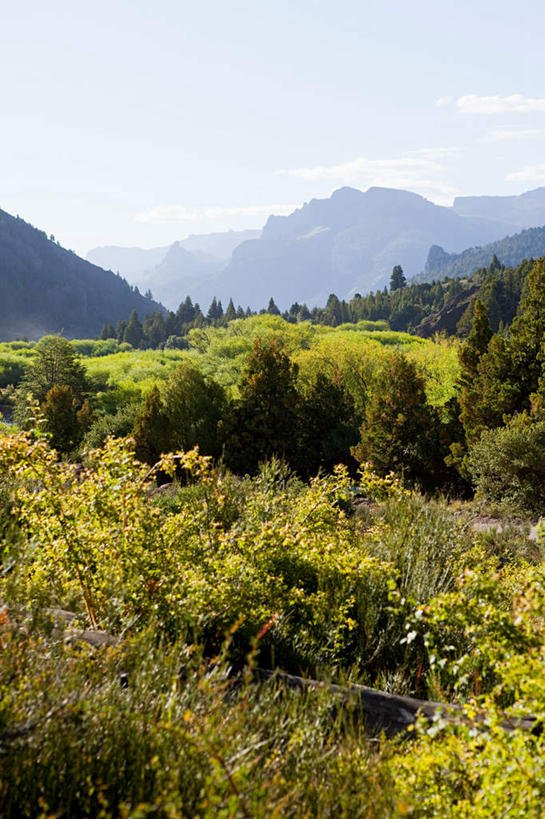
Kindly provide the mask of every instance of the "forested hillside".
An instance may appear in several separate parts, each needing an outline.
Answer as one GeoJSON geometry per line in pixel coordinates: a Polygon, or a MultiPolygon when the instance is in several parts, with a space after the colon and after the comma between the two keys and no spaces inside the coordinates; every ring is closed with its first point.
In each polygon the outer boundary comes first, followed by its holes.
{"type": "Polygon", "coordinates": [[[57,244],[54,239],[19,218],[0,210],[0,339],[6,340],[25,337],[36,339],[45,334],[62,332],[69,337],[98,335],[103,323],[126,318],[132,310],[138,310],[142,315],[161,309],[160,305],[146,298],[113,273],[91,264],[57,244]]]}
{"type": "Polygon", "coordinates": [[[545,227],[538,227],[529,229],[484,246],[468,249],[461,253],[447,253],[440,247],[435,245],[430,248],[424,272],[416,277],[414,281],[421,282],[439,280],[446,278],[458,278],[471,275],[476,269],[488,267],[495,256],[506,266],[512,267],[520,263],[523,259],[538,258],[545,253],[545,227]]]}
{"type": "MultiPolygon", "coordinates": [[[[355,324],[361,329],[391,329],[395,331],[408,332],[427,338],[439,333],[464,337],[469,333],[474,303],[478,296],[484,304],[492,327],[495,331],[508,326],[516,315],[525,281],[533,264],[533,260],[525,261],[514,268],[505,267],[494,256],[488,267],[477,269],[468,278],[418,283],[406,279],[400,266],[396,265],[392,271],[389,287],[363,296],[357,293],[351,300],[341,300],[331,293],[324,307],[315,307],[310,310],[306,304],[294,303],[281,314],[273,298],[258,314],[281,315],[289,323],[310,322],[314,324],[335,327],[345,324],[355,324]]],[[[240,304],[236,309],[231,299],[225,311],[221,301],[214,297],[206,314],[187,296],[177,309],[166,314],[154,312],[141,322],[136,314],[114,326],[110,323],[103,325],[100,336],[102,340],[113,339],[143,348],[188,348],[188,332],[193,329],[228,326],[231,321],[257,314],[248,308],[244,310],[240,304]]]]}

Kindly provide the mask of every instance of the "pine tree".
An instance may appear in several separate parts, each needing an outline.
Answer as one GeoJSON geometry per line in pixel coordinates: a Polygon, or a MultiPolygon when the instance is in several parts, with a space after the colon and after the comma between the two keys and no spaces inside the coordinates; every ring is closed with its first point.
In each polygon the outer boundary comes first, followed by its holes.
{"type": "Polygon", "coordinates": [[[227,310],[226,308],[224,319],[227,324],[236,318],[236,313],[232,298],[230,299],[228,305],[227,310]]]}
{"type": "Polygon", "coordinates": [[[390,291],[394,291],[400,289],[406,288],[406,279],[401,266],[397,265],[393,268],[390,280],[390,291]]]}
{"type": "Polygon", "coordinates": [[[487,312],[482,301],[478,298],[474,303],[471,329],[468,338],[459,350],[459,358],[461,369],[459,383],[462,389],[473,386],[477,373],[478,364],[482,355],[487,350],[492,334],[487,312]]]}
{"type": "Polygon", "coordinates": [[[543,342],[545,333],[545,257],[535,263],[527,279],[524,295],[520,303],[519,314],[512,323],[510,333],[510,345],[514,368],[518,371],[521,391],[525,400],[537,390],[538,385],[544,360],[543,342]]]}
{"type": "Polygon", "coordinates": [[[146,341],[149,346],[156,349],[166,342],[167,335],[165,322],[163,316],[160,312],[156,311],[145,319],[143,325],[143,334],[146,341]]]}
{"type": "Polygon", "coordinates": [[[101,328],[100,339],[103,340],[111,339],[117,337],[113,327],[111,323],[104,323],[101,328]]]}
{"type": "Polygon", "coordinates": [[[260,462],[273,456],[288,457],[295,452],[297,435],[298,399],[296,387],[297,367],[283,351],[279,340],[275,338],[264,341],[257,337],[239,385],[240,399],[228,423],[228,438],[226,446],[226,462],[236,471],[242,474],[255,472],[260,462]]]}
{"type": "Polygon", "coordinates": [[[177,329],[178,334],[181,334],[183,329],[183,325],[191,324],[195,318],[195,308],[189,295],[187,296],[184,302],[180,303],[176,315],[179,325],[177,329]]]}
{"type": "Polygon", "coordinates": [[[280,311],[276,304],[275,303],[273,298],[271,297],[269,301],[267,309],[267,313],[271,315],[280,315],[280,311]]]}
{"type": "Polygon", "coordinates": [[[211,321],[216,321],[221,317],[218,303],[215,296],[210,305],[206,318],[211,321]]]}
{"type": "Polygon", "coordinates": [[[169,450],[168,420],[159,389],[155,386],[147,396],[142,410],[136,419],[133,432],[136,456],[142,461],[151,465],[155,464],[161,455],[169,450]]]}
{"type": "Polygon", "coordinates": [[[438,420],[426,399],[424,380],[417,371],[413,362],[400,352],[395,352],[380,370],[380,385],[376,385],[366,406],[360,442],[353,450],[354,456],[361,462],[370,462],[377,474],[384,475],[392,471],[404,476],[408,482],[430,489],[435,485],[437,476],[444,468],[443,455],[439,439],[438,420]]]}
{"type": "Polygon", "coordinates": [[[131,344],[133,348],[138,348],[143,339],[143,329],[138,317],[136,310],[133,310],[130,316],[129,321],[124,331],[123,338],[123,342],[131,344]]]}
{"type": "Polygon", "coordinates": [[[116,333],[116,338],[119,343],[123,342],[125,329],[126,329],[128,322],[124,320],[118,320],[117,324],[116,333]]]}
{"type": "Polygon", "coordinates": [[[345,463],[352,467],[356,465],[350,453],[351,447],[357,443],[359,436],[358,426],[355,415],[353,399],[345,389],[340,378],[330,378],[320,371],[314,382],[307,387],[300,401],[297,441],[297,457],[290,462],[304,479],[316,475],[320,467],[330,474],[337,463],[345,463]]]}
{"type": "Polygon", "coordinates": [[[341,303],[337,296],[333,293],[329,295],[324,312],[323,319],[324,323],[330,326],[337,326],[343,322],[343,313],[341,303]]]}
{"type": "Polygon", "coordinates": [[[41,410],[46,421],[46,429],[51,434],[51,445],[61,453],[67,453],[77,445],[81,439],[83,433],[77,417],[77,402],[69,385],[56,384],[48,392],[45,399],[41,406],[41,410]]]}

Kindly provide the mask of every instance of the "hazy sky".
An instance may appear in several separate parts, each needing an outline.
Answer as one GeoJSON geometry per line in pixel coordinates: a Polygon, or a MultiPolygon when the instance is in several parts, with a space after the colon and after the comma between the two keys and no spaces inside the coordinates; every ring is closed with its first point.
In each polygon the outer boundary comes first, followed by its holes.
{"type": "Polygon", "coordinates": [[[270,212],[288,212],[313,197],[323,197],[342,185],[403,187],[418,192],[439,203],[450,204],[455,194],[514,194],[545,184],[545,6],[542,0],[412,0],[252,0],[91,0],[0,0],[0,207],[56,235],[62,244],[84,254],[96,244],[161,245],[193,233],[261,226],[270,212]]]}

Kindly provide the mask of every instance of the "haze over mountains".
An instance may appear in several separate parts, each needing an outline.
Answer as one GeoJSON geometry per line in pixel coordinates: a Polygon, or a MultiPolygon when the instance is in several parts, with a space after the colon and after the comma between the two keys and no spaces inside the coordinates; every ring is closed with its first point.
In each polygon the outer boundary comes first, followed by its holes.
{"type": "Polygon", "coordinates": [[[57,244],[54,239],[22,220],[0,210],[0,341],[21,338],[37,339],[46,334],[62,332],[66,337],[97,337],[104,323],[127,319],[132,310],[136,310],[141,317],[161,307],[133,290],[125,280],[111,272],[91,264],[57,244]]]}
{"type": "Polygon", "coordinates": [[[545,255],[545,226],[528,229],[483,246],[470,248],[460,253],[447,253],[439,246],[435,245],[430,248],[424,271],[415,278],[420,282],[429,282],[447,277],[452,278],[459,278],[470,275],[478,269],[488,267],[495,255],[506,267],[515,266],[524,259],[537,258],[545,255]]]}
{"type": "Polygon", "coordinates": [[[235,248],[243,242],[257,238],[261,235],[261,230],[246,230],[200,235],[190,235],[185,239],[163,247],[147,249],[110,246],[93,248],[87,255],[87,259],[93,263],[119,272],[144,292],[150,289],[161,302],[173,309],[177,308],[183,296],[198,291],[204,281],[223,269],[227,264],[235,248]]]}
{"type": "Polygon", "coordinates": [[[213,297],[258,309],[266,305],[271,295],[282,310],[297,300],[311,306],[324,303],[331,292],[345,298],[357,292],[365,293],[387,285],[393,265],[401,264],[408,279],[424,271],[430,247],[437,244],[447,253],[459,253],[465,249],[490,243],[527,228],[545,225],[545,187],[518,196],[496,197],[457,197],[452,207],[437,206],[416,193],[386,188],[371,188],[365,192],[345,186],[326,199],[313,199],[287,216],[270,216],[261,232],[249,237],[247,232],[194,236],[165,248],[144,251],[132,248],[96,248],[87,255],[91,261],[116,269],[141,288],[150,288],[155,296],[173,310],[187,294],[205,309],[213,297]]]}
{"type": "Polygon", "coordinates": [[[331,291],[343,298],[387,286],[393,265],[401,264],[407,277],[436,278],[465,275],[489,263],[494,253],[505,264],[517,264],[523,257],[544,255],[545,251],[545,187],[514,197],[457,197],[452,207],[440,207],[414,193],[374,187],[365,192],[343,187],[324,200],[313,199],[287,216],[270,216],[262,231],[232,231],[186,238],[169,246],[150,249],[109,247],[97,248],[88,255],[110,271],[82,259],[27,223],[0,210],[0,339],[35,337],[61,331],[68,336],[97,336],[103,324],[126,320],[133,309],[143,317],[162,306],[143,295],[110,269],[117,270],[144,290],[150,289],[160,301],[174,310],[188,295],[206,311],[213,297],[257,310],[266,306],[271,295],[282,310],[297,302],[312,306],[325,304],[331,291]]]}

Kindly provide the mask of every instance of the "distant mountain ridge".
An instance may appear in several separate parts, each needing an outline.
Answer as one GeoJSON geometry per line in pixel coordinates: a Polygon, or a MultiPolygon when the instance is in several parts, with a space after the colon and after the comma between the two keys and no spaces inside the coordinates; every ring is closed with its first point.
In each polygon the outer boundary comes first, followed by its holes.
{"type": "Polygon", "coordinates": [[[538,258],[545,255],[545,225],[544,227],[532,228],[481,247],[470,248],[459,254],[448,254],[441,247],[434,245],[430,249],[424,272],[415,279],[421,282],[440,280],[446,277],[453,278],[459,278],[467,276],[480,268],[488,267],[495,255],[502,264],[510,267],[515,266],[525,259],[538,258]]]}
{"type": "Polygon", "coordinates": [[[261,230],[230,231],[199,235],[194,234],[166,246],[148,249],[131,247],[107,246],[94,248],[87,253],[88,261],[113,270],[118,270],[134,284],[144,291],[151,289],[155,297],[172,309],[176,309],[185,294],[198,292],[203,280],[209,279],[224,268],[236,247],[243,242],[260,237],[261,230]]]}
{"type": "Polygon", "coordinates": [[[459,215],[471,218],[485,218],[491,220],[510,223],[520,230],[545,225],[545,187],[541,187],[518,195],[504,196],[463,196],[454,198],[453,208],[459,215]]]}
{"type": "MultiPolygon", "coordinates": [[[[272,296],[280,308],[285,309],[295,302],[306,303],[310,306],[324,304],[332,291],[344,298],[387,286],[393,265],[401,264],[408,279],[423,272],[431,246],[441,247],[443,254],[459,254],[469,248],[482,247],[527,228],[545,224],[545,187],[514,197],[458,197],[452,207],[438,206],[417,194],[402,190],[374,187],[364,191],[344,186],[325,199],[314,199],[286,216],[270,215],[262,231],[252,237],[237,233],[190,237],[164,250],[164,258],[152,268],[142,269],[137,279],[126,267],[118,267],[130,280],[152,291],[173,309],[188,295],[205,310],[215,296],[226,304],[230,297],[238,304],[259,310],[272,296]],[[212,237],[230,257],[210,259],[212,237]],[[230,247],[223,238],[231,236],[230,247]]],[[[98,261],[97,253],[103,249],[94,249],[87,258],[98,261]]]]}
{"type": "Polygon", "coordinates": [[[68,337],[97,337],[104,323],[128,319],[132,310],[136,310],[141,317],[164,307],[134,291],[124,279],[82,259],[72,252],[63,248],[41,231],[19,218],[0,210],[0,341],[25,337],[36,339],[45,334],[61,332],[68,337]]]}
{"type": "Polygon", "coordinates": [[[221,299],[233,297],[235,301],[254,308],[261,306],[272,294],[281,310],[297,300],[312,305],[324,303],[331,292],[347,298],[357,292],[364,293],[387,285],[393,265],[401,264],[408,278],[423,269],[430,245],[439,243],[435,237],[442,236],[444,244],[452,250],[462,250],[486,237],[487,242],[508,232],[507,225],[482,219],[467,219],[448,208],[435,205],[417,194],[393,189],[371,188],[366,192],[342,187],[325,200],[312,200],[287,216],[270,216],[259,240],[243,243],[236,248],[230,262],[214,282],[214,294],[221,299]]]}

